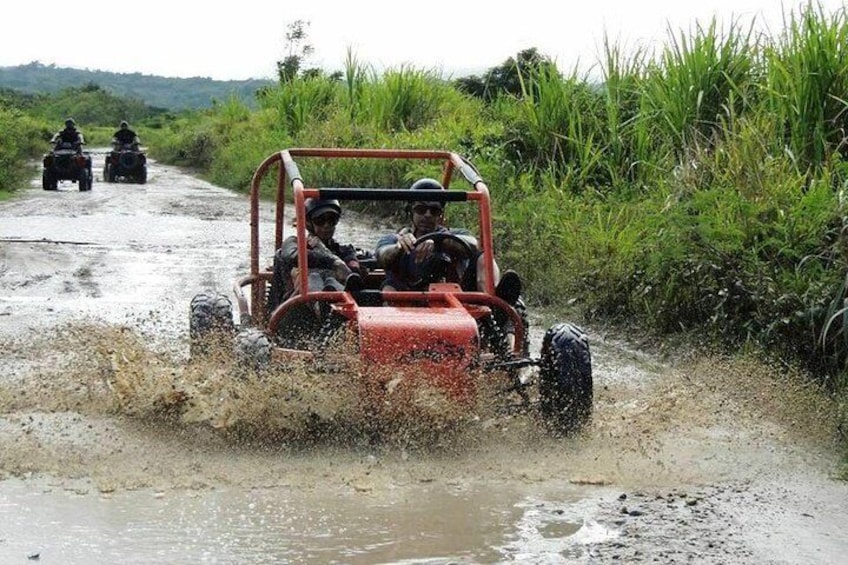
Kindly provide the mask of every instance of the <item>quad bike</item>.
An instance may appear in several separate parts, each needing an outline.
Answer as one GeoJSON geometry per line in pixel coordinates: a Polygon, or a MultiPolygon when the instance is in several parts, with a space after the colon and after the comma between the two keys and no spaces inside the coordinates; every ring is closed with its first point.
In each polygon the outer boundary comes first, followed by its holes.
{"type": "MultiPolygon", "coordinates": [[[[442,151],[326,148],[285,150],[266,157],[254,174],[250,194],[250,272],[233,283],[240,324],[234,322],[232,301],[227,295],[211,290],[198,294],[191,301],[189,323],[192,356],[203,355],[209,339],[231,336],[240,364],[267,371],[281,370],[300,362],[319,370],[337,370],[367,383],[369,400],[388,394],[398,382],[437,389],[458,406],[471,406],[487,380],[498,378],[505,408],[521,407],[539,416],[556,435],[579,431],[591,419],[593,396],[591,357],[586,333],[571,323],[556,323],[545,332],[539,358],[529,356],[528,317],[522,299],[509,303],[497,295],[493,282],[494,265],[489,189],[471,163],[453,152],[442,151]],[[297,293],[278,304],[269,298],[275,266],[260,268],[260,257],[269,257],[282,245],[287,206],[292,206],[296,222],[299,288],[307,289],[305,199],[317,197],[347,201],[426,201],[462,202],[477,208],[480,230],[479,242],[488,289],[469,291],[443,277],[447,270],[434,265],[423,291],[381,291],[385,273],[366,253],[359,262],[368,268],[362,289],[297,293]],[[395,163],[405,159],[420,168],[422,162],[441,162],[443,190],[410,190],[406,188],[308,188],[294,159],[308,161],[336,159],[369,159],[395,163]],[[261,184],[271,170],[276,172],[275,249],[260,250],[259,194],[261,184]],[[469,186],[463,190],[449,187],[453,176],[462,176],[469,186]],[[346,356],[335,350],[345,345],[346,356]]],[[[418,239],[434,241],[438,259],[450,263],[446,241],[456,236],[435,232],[418,239]]]]}
{"type": "Polygon", "coordinates": [[[121,180],[143,184],[147,182],[147,161],[146,154],[142,151],[137,143],[130,143],[122,144],[115,142],[113,148],[106,156],[103,171],[103,180],[111,184],[121,180]]]}
{"type": "Polygon", "coordinates": [[[69,180],[78,184],[80,191],[91,191],[93,179],[91,168],[92,162],[90,154],[81,150],[82,145],[61,141],[56,142],[52,151],[43,156],[43,163],[42,186],[44,190],[53,191],[58,190],[58,182],[62,180],[69,180]]]}

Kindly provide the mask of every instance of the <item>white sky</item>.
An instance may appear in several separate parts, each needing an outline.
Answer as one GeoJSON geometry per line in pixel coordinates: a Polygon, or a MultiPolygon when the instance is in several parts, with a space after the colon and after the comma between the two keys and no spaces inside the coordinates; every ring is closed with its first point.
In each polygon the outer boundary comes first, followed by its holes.
{"type": "MultiPolygon", "coordinates": [[[[781,28],[782,14],[797,9],[803,0],[538,0],[501,1],[385,0],[236,0],[143,0],[139,2],[106,0],[10,0],[0,24],[0,66],[12,66],[37,61],[63,67],[176,77],[209,77],[222,80],[275,77],[276,62],[285,56],[287,25],[298,19],[309,22],[307,40],[316,50],[307,65],[341,71],[349,47],[360,62],[378,69],[403,65],[440,71],[456,76],[479,73],[532,46],[555,60],[562,70],[571,70],[579,61],[582,70],[596,63],[605,32],[622,47],[665,45],[669,31],[689,30],[698,22],[707,23],[714,16],[725,26],[735,19],[749,24],[752,18],[776,31],[781,28]]],[[[844,0],[819,0],[828,15],[844,7],[844,0]]]]}

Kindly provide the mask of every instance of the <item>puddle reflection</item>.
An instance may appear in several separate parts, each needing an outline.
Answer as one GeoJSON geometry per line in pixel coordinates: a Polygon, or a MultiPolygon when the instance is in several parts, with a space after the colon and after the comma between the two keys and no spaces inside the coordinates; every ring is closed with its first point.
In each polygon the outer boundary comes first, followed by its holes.
{"type": "Polygon", "coordinates": [[[493,563],[526,561],[551,562],[574,545],[603,541],[616,534],[581,515],[579,502],[585,494],[575,490],[558,493],[558,499],[530,498],[502,485],[459,489],[434,485],[391,487],[377,493],[338,489],[299,491],[287,488],[157,492],[139,490],[105,495],[86,487],[71,489],[11,480],[0,483],[1,563],[30,563],[36,554],[40,563],[305,563],[493,563]]]}

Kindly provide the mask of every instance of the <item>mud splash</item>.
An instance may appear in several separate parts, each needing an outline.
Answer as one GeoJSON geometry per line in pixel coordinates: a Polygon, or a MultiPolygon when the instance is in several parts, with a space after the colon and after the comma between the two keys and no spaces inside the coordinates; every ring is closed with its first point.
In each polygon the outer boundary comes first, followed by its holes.
{"type": "Polygon", "coordinates": [[[511,476],[535,482],[557,477],[581,484],[610,485],[635,488],[734,479],[791,469],[799,458],[819,457],[828,465],[836,426],[837,408],[795,373],[777,374],[752,359],[706,358],[643,377],[639,384],[598,376],[594,418],[584,433],[569,439],[552,438],[531,412],[503,412],[496,382],[481,389],[480,401],[474,408],[461,410],[431,389],[389,398],[380,406],[363,401],[363,384],[347,374],[309,372],[304,366],[259,374],[235,363],[227,343],[197,361],[155,348],[128,327],[93,323],[65,325],[31,340],[4,342],[6,377],[0,391],[1,433],[15,436],[4,462],[4,471],[11,475],[65,470],[71,477],[84,472],[88,461],[115,462],[126,447],[130,459],[137,450],[160,450],[155,438],[188,445],[188,451],[213,448],[223,457],[249,450],[259,454],[285,452],[320,458],[345,452],[353,459],[409,461],[411,455],[425,465],[432,457],[458,472],[473,458],[496,477],[511,476]],[[739,450],[746,452],[746,461],[740,466],[739,450]],[[50,440],[50,431],[59,429],[59,437],[50,440]],[[123,442],[122,432],[136,440],[123,442]]]}
{"type": "Polygon", "coordinates": [[[73,411],[88,417],[118,416],[153,425],[158,422],[168,426],[206,427],[239,444],[254,443],[265,446],[285,443],[297,446],[326,442],[342,444],[378,442],[408,448],[436,449],[450,444],[474,422],[486,429],[497,416],[496,383],[481,383],[479,401],[472,407],[457,404],[433,387],[419,386],[412,388],[390,382],[389,393],[378,402],[367,397],[368,387],[358,376],[336,372],[313,372],[302,366],[277,367],[259,372],[238,363],[232,354],[232,339],[210,344],[207,353],[194,359],[157,349],[129,327],[94,323],[72,324],[53,329],[34,340],[7,340],[2,345],[8,353],[4,364],[21,378],[8,380],[0,392],[0,409],[4,413],[73,411]]]}

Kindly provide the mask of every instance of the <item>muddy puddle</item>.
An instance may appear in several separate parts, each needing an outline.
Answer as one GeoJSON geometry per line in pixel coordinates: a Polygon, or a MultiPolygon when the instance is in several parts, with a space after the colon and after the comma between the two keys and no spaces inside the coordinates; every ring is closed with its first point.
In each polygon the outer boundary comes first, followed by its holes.
{"type": "MultiPolygon", "coordinates": [[[[415,411],[377,408],[362,402],[362,388],[354,375],[312,373],[299,366],[272,375],[252,373],[234,363],[226,346],[193,360],[187,351],[188,305],[193,294],[210,287],[227,293],[235,276],[247,270],[247,204],[244,198],[154,162],[146,186],[96,182],[90,194],[64,187],[46,194],[35,184],[0,210],[0,563],[671,563],[836,563],[848,548],[848,486],[831,478],[839,462],[834,451],[835,408],[788,369],[776,370],[746,358],[660,357],[589,327],[595,377],[594,418],[582,435],[553,438],[530,412],[505,411],[493,393],[460,413],[431,395],[409,400],[415,411]]],[[[374,227],[350,214],[340,226],[340,236],[369,247],[374,227]]],[[[557,318],[556,312],[535,312],[532,350],[537,353],[544,319],[557,318]]]]}

